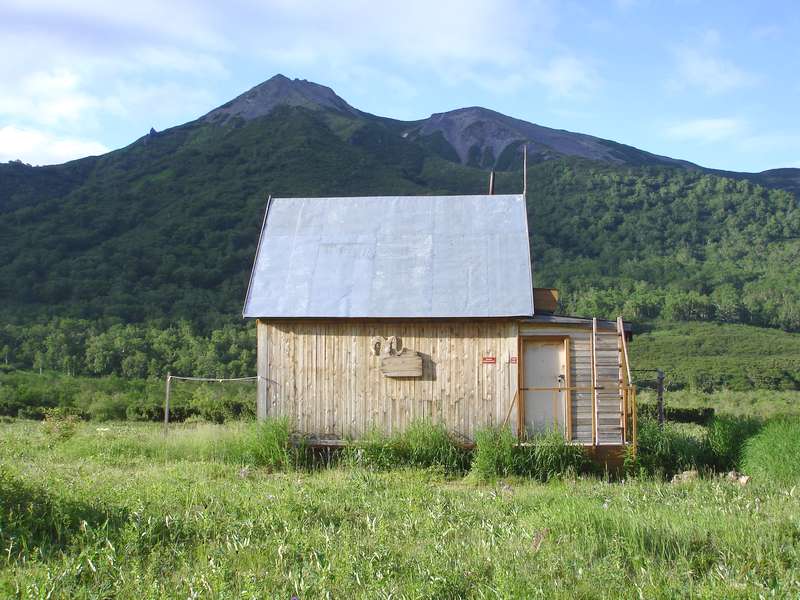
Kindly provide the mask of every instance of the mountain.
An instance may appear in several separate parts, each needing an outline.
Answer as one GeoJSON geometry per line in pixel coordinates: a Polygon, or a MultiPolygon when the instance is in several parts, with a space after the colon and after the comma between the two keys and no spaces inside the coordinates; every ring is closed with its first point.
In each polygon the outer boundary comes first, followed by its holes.
{"type": "Polygon", "coordinates": [[[328,87],[304,80],[291,80],[283,75],[278,74],[210,112],[201,119],[220,125],[237,118],[247,121],[266,116],[279,106],[300,106],[314,110],[325,109],[335,111],[347,115],[358,116],[362,114],[337,95],[328,87]]]}
{"type": "Polygon", "coordinates": [[[18,162],[0,165],[0,321],[23,323],[62,316],[129,321],[186,318],[207,325],[238,319],[267,196],[476,193],[486,191],[488,167],[497,169],[497,193],[522,190],[521,149],[527,144],[530,159],[528,195],[536,285],[556,285],[565,293],[568,310],[601,315],[622,311],[634,317],[724,314],[726,319],[800,329],[800,275],[794,267],[800,257],[800,210],[797,205],[798,169],[788,169],[757,174],[712,172],[701,167],[588,135],[542,127],[480,108],[460,109],[409,123],[361,112],[323,85],[276,76],[194,121],[159,132],[151,131],[123,149],[58,165],[35,168],[18,162]]]}
{"type": "Polygon", "coordinates": [[[583,134],[549,128],[519,120],[481,107],[471,107],[435,114],[409,129],[403,134],[414,139],[440,134],[453,150],[462,164],[486,168],[509,169],[518,167],[521,148],[527,142],[529,162],[537,162],[568,156],[619,164],[641,165],[652,164],[694,166],[690,163],[656,155],[614,142],[583,134]]]}

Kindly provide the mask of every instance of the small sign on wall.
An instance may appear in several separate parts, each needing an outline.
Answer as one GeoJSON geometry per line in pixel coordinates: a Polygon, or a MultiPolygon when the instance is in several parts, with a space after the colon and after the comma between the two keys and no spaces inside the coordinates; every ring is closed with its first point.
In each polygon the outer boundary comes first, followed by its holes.
{"type": "Polygon", "coordinates": [[[496,357],[494,356],[483,356],[482,359],[482,364],[496,364],[496,357]]]}
{"type": "Polygon", "coordinates": [[[509,360],[510,364],[517,364],[518,362],[518,357],[516,356],[511,356],[509,360]]]}

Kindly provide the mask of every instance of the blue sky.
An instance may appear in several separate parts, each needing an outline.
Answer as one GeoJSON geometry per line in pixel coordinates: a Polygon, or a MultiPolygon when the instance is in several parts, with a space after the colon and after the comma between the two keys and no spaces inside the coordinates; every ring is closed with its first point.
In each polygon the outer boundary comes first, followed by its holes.
{"type": "Polygon", "coordinates": [[[403,2],[282,0],[211,2],[137,0],[126,4],[94,0],[0,0],[0,161],[19,159],[35,164],[50,164],[125,146],[154,127],[159,130],[191,120],[277,73],[327,84],[356,108],[404,120],[465,106],[480,105],[539,124],[592,134],[710,167],[746,171],[800,165],[800,3],[679,0],[532,1],[496,0],[407,0],[403,2]]]}

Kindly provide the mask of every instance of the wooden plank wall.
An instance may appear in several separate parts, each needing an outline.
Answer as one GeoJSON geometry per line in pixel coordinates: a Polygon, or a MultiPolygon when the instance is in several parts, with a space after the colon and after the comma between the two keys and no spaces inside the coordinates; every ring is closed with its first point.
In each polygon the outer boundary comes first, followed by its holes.
{"type": "MultiPolygon", "coordinates": [[[[571,396],[572,440],[580,443],[593,444],[592,417],[592,350],[591,345],[592,331],[591,327],[557,326],[542,324],[525,323],[520,325],[520,335],[529,340],[538,335],[551,336],[568,335],[570,339],[570,385],[574,388],[580,388],[586,391],[574,391],[571,396]]],[[[599,443],[622,443],[619,425],[621,421],[621,400],[619,396],[619,354],[617,343],[616,330],[602,329],[598,332],[597,356],[598,368],[597,376],[598,386],[605,388],[598,391],[599,413],[599,443]],[[615,369],[608,366],[613,363],[617,365],[615,369]]]]}
{"type": "MultiPolygon", "coordinates": [[[[443,423],[452,431],[472,440],[476,428],[490,424],[501,424],[509,413],[518,385],[518,324],[515,320],[417,321],[294,320],[270,321],[258,320],[259,355],[258,375],[277,381],[267,392],[267,415],[288,416],[296,429],[304,433],[329,438],[358,438],[374,428],[390,433],[402,430],[418,418],[443,423]],[[400,336],[403,346],[423,354],[423,376],[416,378],[391,378],[381,374],[379,357],[373,355],[369,342],[375,336],[400,336]],[[497,363],[483,363],[483,356],[494,356],[497,363]]],[[[516,403],[507,421],[514,427],[517,422],[516,403]]]]}

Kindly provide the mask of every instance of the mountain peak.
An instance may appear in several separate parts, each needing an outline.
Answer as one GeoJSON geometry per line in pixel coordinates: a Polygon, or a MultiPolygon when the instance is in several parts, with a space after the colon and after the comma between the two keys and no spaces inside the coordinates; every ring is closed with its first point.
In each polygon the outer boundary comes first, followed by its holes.
{"type": "Polygon", "coordinates": [[[355,115],[360,114],[330,88],[310,81],[299,79],[291,79],[281,74],[274,76],[208,113],[202,120],[219,123],[226,122],[232,118],[239,117],[245,120],[251,120],[268,114],[279,106],[301,106],[314,110],[330,110],[355,115]]]}
{"type": "Polygon", "coordinates": [[[615,164],[689,164],[665,157],[657,156],[637,149],[589,135],[551,128],[514,118],[484,107],[472,106],[433,114],[408,134],[413,137],[441,134],[455,151],[461,163],[484,167],[506,168],[520,163],[522,145],[527,145],[529,160],[535,162],[566,156],[573,156],[615,164]]]}

